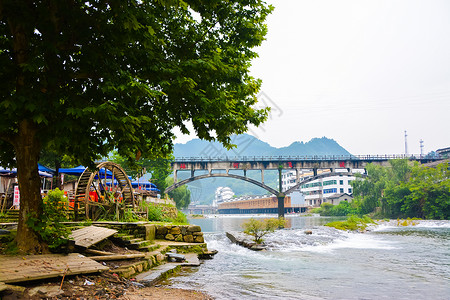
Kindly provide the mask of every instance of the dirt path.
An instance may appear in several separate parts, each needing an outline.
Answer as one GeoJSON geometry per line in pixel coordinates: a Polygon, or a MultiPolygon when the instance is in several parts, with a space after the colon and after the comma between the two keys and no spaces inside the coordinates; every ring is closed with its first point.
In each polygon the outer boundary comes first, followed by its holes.
{"type": "Polygon", "coordinates": [[[167,287],[146,287],[146,288],[130,290],[126,292],[127,293],[118,299],[125,300],[131,300],[154,299],[175,300],[209,300],[214,299],[208,295],[198,291],[190,290],[186,290],[167,287]]]}

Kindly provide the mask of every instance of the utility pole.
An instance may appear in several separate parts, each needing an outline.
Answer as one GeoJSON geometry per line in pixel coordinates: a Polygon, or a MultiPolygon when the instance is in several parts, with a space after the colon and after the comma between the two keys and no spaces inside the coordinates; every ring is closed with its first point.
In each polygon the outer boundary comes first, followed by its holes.
{"type": "Polygon", "coordinates": [[[420,150],[421,158],[423,156],[423,152],[424,144],[422,143],[424,143],[422,139],[420,139],[420,150]]]}
{"type": "Polygon", "coordinates": [[[407,140],[407,131],[406,130],[404,131],[405,135],[405,155],[407,156],[408,155],[407,140]]]}

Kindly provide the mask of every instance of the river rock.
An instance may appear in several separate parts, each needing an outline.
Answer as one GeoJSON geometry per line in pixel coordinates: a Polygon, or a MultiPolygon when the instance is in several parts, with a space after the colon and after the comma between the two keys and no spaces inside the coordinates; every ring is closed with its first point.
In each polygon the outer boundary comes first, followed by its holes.
{"type": "Polygon", "coordinates": [[[231,232],[226,232],[226,236],[230,239],[230,241],[238,245],[242,246],[251,250],[258,251],[266,249],[266,246],[262,244],[256,244],[254,241],[250,240],[248,236],[242,233],[237,232],[229,233],[231,232]]]}
{"type": "Polygon", "coordinates": [[[156,235],[158,236],[162,236],[160,235],[164,236],[166,235],[168,231],[167,227],[163,226],[158,226],[156,230],[156,235]]]}
{"type": "Polygon", "coordinates": [[[188,243],[192,243],[194,242],[194,238],[193,235],[185,235],[183,239],[185,243],[186,242],[188,243]]]}
{"type": "Polygon", "coordinates": [[[167,234],[165,237],[166,240],[173,241],[175,240],[175,237],[171,234],[167,234]]]}
{"type": "Polygon", "coordinates": [[[199,243],[204,243],[204,237],[202,236],[194,236],[194,242],[199,243]]]}
{"type": "Polygon", "coordinates": [[[181,232],[181,233],[183,236],[187,234],[187,230],[188,226],[180,226],[181,232]]]}
{"type": "Polygon", "coordinates": [[[181,234],[181,230],[180,227],[176,226],[172,227],[169,231],[169,233],[173,235],[177,235],[181,234]]]}
{"type": "Polygon", "coordinates": [[[188,227],[187,231],[190,232],[201,232],[201,227],[197,225],[192,225],[188,227]]]}

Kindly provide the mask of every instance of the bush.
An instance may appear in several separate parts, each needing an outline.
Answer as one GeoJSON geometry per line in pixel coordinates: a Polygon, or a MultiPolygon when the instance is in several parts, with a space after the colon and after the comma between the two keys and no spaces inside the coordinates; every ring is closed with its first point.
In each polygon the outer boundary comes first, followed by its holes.
{"type": "Polygon", "coordinates": [[[276,229],[284,227],[286,221],[282,218],[278,219],[275,218],[259,220],[252,218],[247,222],[245,222],[242,226],[244,229],[244,233],[253,236],[255,243],[259,244],[263,242],[263,237],[269,233],[274,232],[276,229]]]}
{"type": "Polygon", "coordinates": [[[351,216],[345,221],[339,221],[331,222],[327,224],[325,224],[325,226],[332,227],[340,230],[363,231],[367,228],[368,224],[375,224],[375,222],[370,218],[366,216],[360,218],[356,216],[351,216]]]}
{"type": "Polygon", "coordinates": [[[183,212],[179,211],[178,210],[178,214],[176,218],[174,219],[172,219],[172,223],[179,224],[189,224],[189,223],[186,216],[183,212]]]}
{"type": "Polygon", "coordinates": [[[355,215],[359,214],[359,210],[357,209],[357,205],[353,205],[352,203],[348,203],[347,201],[342,201],[337,205],[333,205],[329,203],[322,203],[321,206],[312,210],[313,213],[318,213],[322,216],[342,216],[355,215]]]}
{"type": "Polygon", "coordinates": [[[70,230],[62,223],[68,221],[68,199],[64,196],[64,192],[58,189],[56,189],[49,192],[42,202],[43,212],[41,216],[33,217],[33,216],[29,218],[29,226],[39,233],[43,241],[47,243],[51,251],[55,251],[67,243],[67,239],[70,234],[70,230]]]}

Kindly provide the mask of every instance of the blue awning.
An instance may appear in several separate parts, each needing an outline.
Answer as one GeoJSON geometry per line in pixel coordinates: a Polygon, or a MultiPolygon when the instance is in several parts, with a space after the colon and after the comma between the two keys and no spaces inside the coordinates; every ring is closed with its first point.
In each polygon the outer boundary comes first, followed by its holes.
{"type": "Polygon", "coordinates": [[[150,182],[142,182],[134,181],[132,182],[131,183],[133,188],[139,188],[143,190],[152,191],[160,191],[155,184],[154,184],[150,182]]]}
{"type": "Polygon", "coordinates": [[[38,163],[38,170],[44,172],[49,173],[55,175],[56,173],[56,171],[52,169],[42,165],[38,163]]]}
{"type": "MultiPolygon", "coordinates": [[[[13,177],[17,175],[17,168],[9,169],[0,168],[0,175],[3,176],[11,176],[13,177]]],[[[49,178],[53,177],[53,175],[49,173],[41,171],[39,171],[39,176],[41,177],[45,177],[49,178]]]]}
{"type": "Polygon", "coordinates": [[[80,166],[73,168],[61,168],[59,169],[59,173],[61,173],[71,175],[80,176],[85,170],[87,168],[81,165],[80,166]]]}

